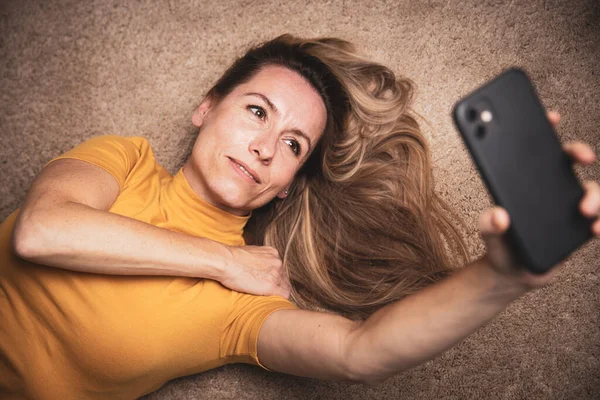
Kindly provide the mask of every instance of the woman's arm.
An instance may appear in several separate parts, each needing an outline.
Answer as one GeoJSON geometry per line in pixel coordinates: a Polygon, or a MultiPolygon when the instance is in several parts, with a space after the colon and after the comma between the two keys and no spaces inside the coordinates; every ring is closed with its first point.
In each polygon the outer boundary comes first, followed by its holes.
{"type": "MultiPolygon", "coordinates": [[[[430,359],[462,340],[492,319],[525,292],[548,283],[559,267],[555,266],[548,274],[536,275],[527,272],[517,264],[503,236],[510,226],[510,216],[500,207],[495,207],[482,214],[479,223],[479,230],[487,248],[486,255],[442,281],[381,309],[363,322],[352,322],[342,317],[300,310],[283,310],[272,313],[263,324],[258,339],[258,357],[262,364],[273,370],[302,376],[370,383],[376,383],[430,359]]],[[[584,183],[585,194],[580,203],[580,212],[587,217],[597,217],[600,212],[600,185],[592,180],[584,183]]],[[[581,143],[566,143],[563,148],[576,162],[589,165],[595,162],[596,156],[590,147],[581,143]]],[[[600,235],[600,219],[596,218],[591,228],[596,237],[600,235]]]]}
{"type": "Polygon", "coordinates": [[[224,258],[227,252],[224,245],[162,229],[134,219],[107,212],[119,195],[119,187],[116,179],[103,169],[82,161],[71,159],[62,159],[49,164],[33,182],[22,207],[14,229],[13,242],[16,253],[23,258],[37,263],[85,272],[119,274],[200,276],[214,279],[221,275],[224,262],[218,258],[224,258]]]}
{"type": "Polygon", "coordinates": [[[262,364],[276,371],[322,379],[346,380],[367,383],[376,383],[428,360],[462,340],[489,321],[523,293],[523,289],[504,279],[488,265],[485,257],[470,264],[447,279],[393,304],[384,307],[363,322],[354,322],[338,316],[299,310],[282,310],[271,314],[264,323],[259,335],[258,354],[262,364]]]}
{"type": "Polygon", "coordinates": [[[436,285],[427,288],[397,303],[381,309],[349,334],[347,346],[348,363],[352,366],[352,373],[362,381],[379,382],[431,359],[464,339],[486,324],[502,311],[511,303],[527,291],[524,286],[516,284],[493,269],[486,256],[475,261],[449,278],[436,285]]]}
{"type": "Polygon", "coordinates": [[[276,294],[287,296],[287,286],[280,282],[281,261],[275,249],[249,246],[240,248],[230,247],[208,239],[191,236],[167,230],[130,218],[108,212],[119,193],[119,186],[115,178],[103,169],[86,162],[72,159],[62,159],[49,164],[34,180],[19,214],[13,234],[13,247],[17,255],[31,262],[84,272],[125,275],[163,275],[205,278],[228,282],[231,289],[259,294],[276,294]]]}

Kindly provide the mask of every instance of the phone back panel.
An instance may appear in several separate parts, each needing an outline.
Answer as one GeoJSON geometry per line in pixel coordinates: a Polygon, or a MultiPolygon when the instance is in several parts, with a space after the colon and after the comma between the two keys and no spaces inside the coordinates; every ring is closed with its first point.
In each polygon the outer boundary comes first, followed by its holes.
{"type": "Polygon", "coordinates": [[[455,104],[453,118],[483,179],[495,202],[506,209],[511,218],[511,226],[507,234],[507,239],[519,262],[533,272],[542,273],[558,263],[592,237],[591,226],[593,219],[586,218],[578,210],[584,192],[573,170],[570,159],[564,151],[527,75],[522,70],[513,68],[505,72],[455,104]],[[485,109],[491,112],[491,122],[483,122],[480,118],[485,109]]]}

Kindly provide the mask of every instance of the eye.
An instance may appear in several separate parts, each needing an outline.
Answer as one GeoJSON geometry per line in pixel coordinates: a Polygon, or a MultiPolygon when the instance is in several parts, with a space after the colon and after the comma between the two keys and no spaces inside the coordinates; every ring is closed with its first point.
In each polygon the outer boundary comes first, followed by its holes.
{"type": "Polygon", "coordinates": [[[297,157],[301,152],[301,146],[299,142],[293,139],[285,139],[285,142],[290,148],[294,153],[297,157]]]}
{"type": "Polygon", "coordinates": [[[265,120],[267,116],[267,114],[264,108],[261,107],[256,105],[251,105],[247,106],[247,110],[248,109],[260,119],[263,120],[265,120]]]}

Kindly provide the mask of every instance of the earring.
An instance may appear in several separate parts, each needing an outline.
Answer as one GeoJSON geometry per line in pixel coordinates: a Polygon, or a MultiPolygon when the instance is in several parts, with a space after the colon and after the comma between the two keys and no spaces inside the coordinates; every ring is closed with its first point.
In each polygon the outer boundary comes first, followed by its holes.
{"type": "Polygon", "coordinates": [[[288,190],[285,190],[284,193],[286,195],[288,195],[288,190]]]}

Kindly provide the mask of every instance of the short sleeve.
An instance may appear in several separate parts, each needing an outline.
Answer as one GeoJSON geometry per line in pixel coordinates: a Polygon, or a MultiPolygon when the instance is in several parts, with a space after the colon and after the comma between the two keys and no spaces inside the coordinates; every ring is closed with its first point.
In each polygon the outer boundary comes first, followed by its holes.
{"type": "Polygon", "coordinates": [[[258,336],[263,323],[270,314],[276,311],[286,309],[295,309],[299,308],[289,301],[279,296],[257,296],[239,293],[235,301],[230,316],[225,324],[220,343],[220,358],[226,358],[226,363],[244,363],[253,364],[261,367],[264,369],[271,371],[259,362],[257,351],[258,345],[258,336]]]}
{"type": "Polygon", "coordinates": [[[105,170],[111,174],[117,181],[121,190],[125,185],[125,181],[128,175],[146,150],[150,149],[150,145],[147,139],[140,137],[124,137],[113,135],[105,135],[94,137],[89,139],[63,154],[49,161],[46,165],[60,159],[75,159],[88,162],[105,170]]]}

